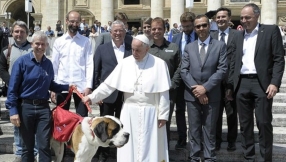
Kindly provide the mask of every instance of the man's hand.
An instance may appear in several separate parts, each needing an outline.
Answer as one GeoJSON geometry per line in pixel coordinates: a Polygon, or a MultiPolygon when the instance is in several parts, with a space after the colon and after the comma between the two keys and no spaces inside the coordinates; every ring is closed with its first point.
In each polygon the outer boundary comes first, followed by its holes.
{"type": "Polygon", "coordinates": [[[199,97],[198,98],[201,104],[205,105],[208,104],[208,98],[206,94],[204,94],[199,97]]]}
{"type": "Polygon", "coordinates": [[[18,114],[16,114],[11,116],[10,115],[10,119],[11,123],[17,127],[20,127],[20,122],[21,124],[20,119],[18,114]]]}
{"type": "Polygon", "coordinates": [[[86,88],[84,92],[83,96],[86,96],[92,93],[91,89],[90,88],[86,88]]]}
{"type": "Polygon", "coordinates": [[[56,97],[56,93],[51,91],[51,97],[50,95],[51,101],[55,104],[57,104],[56,97]]]}
{"type": "Polygon", "coordinates": [[[267,89],[266,92],[268,94],[267,97],[269,99],[273,98],[276,94],[278,90],[278,89],[275,85],[271,84],[270,84],[267,89]]]}
{"type": "Polygon", "coordinates": [[[159,128],[163,127],[166,123],[168,121],[164,120],[158,120],[159,127],[158,125],[159,128]]]}
{"type": "Polygon", "coordinates": [[[233,99],[232,95],[233,93],[231,89],[227,89],[225,93],[225,98],[228,100],[232,101],[233,99]]]}
{"type": "Polygon", "coordinates": [[[82,101],[84,104],[89,103],[87,104],[92,104],[90,98],[88,96],[84,96],[82,99],[82,101]]]}
{"type": "Polygon", "coordinates": [[[190,87],[193,88],[192,93],[196,96],[194,97],[198,97],[197,98],[206,93],[206,89],[201,85],[195,85],[190,87]]]}

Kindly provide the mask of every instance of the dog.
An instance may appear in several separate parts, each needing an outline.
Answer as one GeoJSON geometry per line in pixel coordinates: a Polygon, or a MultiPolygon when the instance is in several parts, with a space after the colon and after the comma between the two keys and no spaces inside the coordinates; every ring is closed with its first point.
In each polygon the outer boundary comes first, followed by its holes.
{"type": "MultiPolygon", "coordinates": [[[[119,119],[113,116],[107,116],[101,117],[94,117],[96,118],[88,117],[84,117],[82,121],[75,129],[71,137],[70,141],[67,142],[71,149],[75,154],[74,162],[90,162],[95,154],[99,146],[104,147],[115,147],[119,148],[123,146],[128,142],[130,134],[123,130],[123,126],[119,119]]],[[[61,162],[63,158],[64,150],[64,143],[57,141],[52,138],[51,141],[51,148],[54,150],[56,159],[55,158],[55,162],[61,162]]]]}

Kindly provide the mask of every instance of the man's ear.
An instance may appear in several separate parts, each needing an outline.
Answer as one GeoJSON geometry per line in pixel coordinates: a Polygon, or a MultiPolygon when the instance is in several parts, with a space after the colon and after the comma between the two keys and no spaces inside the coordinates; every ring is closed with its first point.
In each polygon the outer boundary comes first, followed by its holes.
{"type": "Polygon", "coordinates": [[[99,138],[101,138],[99,139],[103,142],[106,142],[107,138],[108,140],[107,128],[108,124],[103,121],[98,124],[96,126],[93,131],[94,131],[95,135],[99,138]]]}

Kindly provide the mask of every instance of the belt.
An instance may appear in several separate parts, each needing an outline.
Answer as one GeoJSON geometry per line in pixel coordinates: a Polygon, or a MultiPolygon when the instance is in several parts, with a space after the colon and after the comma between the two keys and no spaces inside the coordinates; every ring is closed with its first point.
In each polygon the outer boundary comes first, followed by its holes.
{"type": "Polygon", "coordinates": [[[48,100],[40,99],[36,99],[32,100],[28,99],[22,99],[22,102],[25,103],[35,105],[40,105],[49,103],[49,101],[48,100]]]}
{"type": "Polygon", "coordinates": [[[256,74],[241,74],[240,77],[242,78],[246,78],[253,79],[258,78],[258,75],[256,74]]]}

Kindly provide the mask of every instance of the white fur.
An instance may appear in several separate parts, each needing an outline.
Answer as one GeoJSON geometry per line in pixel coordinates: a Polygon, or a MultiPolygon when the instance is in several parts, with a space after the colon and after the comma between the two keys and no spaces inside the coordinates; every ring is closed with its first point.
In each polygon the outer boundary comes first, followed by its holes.
{"type": "MultiPolygon", "coordinates": [[[[126,135],[122,127],[122,124],[119,119],[113,116],[105,116],[103,117],[97,117],[92,119],[91,117],[84,117],[84,118],[81,124],[82,130],[84,134],[85,135],[81,137],[81,141],[78,145],[78,150],[75,154],[75,162],[91,162],[91,161],[97,150],[99,146],[106,147],[108,147],[110,142],[114,142],[113,143],[116,147],[120,147],[127,143],[128,139],[125,135],[126,135]],[[110,140],[109,138],[106,142],[102,142],[99,138],[95,136],[93,138],[92,133],[93,129],[90,128],[89,120],[90,122],[91,118],[93,122],[95,120],[99,118],[109,118],[114,121],[120,125],[120,129],[118,133],[114,135],[110,140]]],[[[57,141],[52,138],[51,141],[51,146],[54,150],[56,158],[54,162],[61,162],[62,158],[63,158],[64,148],[64,143],[62,143],[57,141]]],[[[75,151],[71,148],[73,152],[75,151]]]]}

